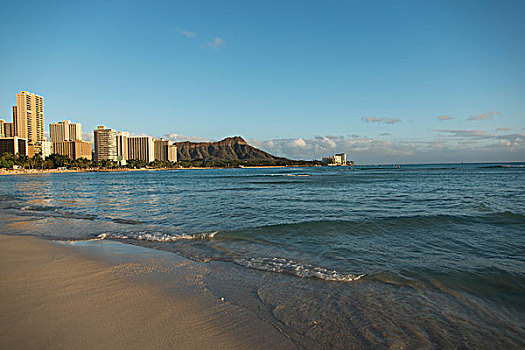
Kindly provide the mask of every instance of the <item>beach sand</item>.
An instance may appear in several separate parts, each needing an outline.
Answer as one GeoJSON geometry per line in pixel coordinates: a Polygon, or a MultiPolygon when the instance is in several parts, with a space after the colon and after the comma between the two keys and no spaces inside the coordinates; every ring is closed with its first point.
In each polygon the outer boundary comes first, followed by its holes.
{"type": "MultiPolygon", "coordinates": [[[[151,266],[136,264],[109,262],[84,254],[76,248],[30,237],[24,237],[0,235],[0,349],[90,349],[94,348],[101,349],[161,349],[165,348],[188,349],[252,349],[256,348],[291,349],[298,347],[292,341],[266,322],[218,297],[201,292],[182,292],[176,288],[173,294],[145,278],[136,278],[140,269],[153,270],[151,266]]],[[[159,280],[159,285],[167,285],[159,280]]]]}

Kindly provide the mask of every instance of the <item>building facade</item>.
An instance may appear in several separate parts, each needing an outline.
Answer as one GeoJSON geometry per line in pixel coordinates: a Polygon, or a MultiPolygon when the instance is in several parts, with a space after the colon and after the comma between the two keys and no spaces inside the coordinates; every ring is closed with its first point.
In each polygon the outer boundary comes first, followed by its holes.
{"type": "Polygon", "coordinates": [[[92,159],[91,146],[91,142],[84,141],[78,140],[73,141],[69,141],[53,142],[53,148],[55,153],[69,157],[71,159],[75,159],[84,158],[90,160],[92,159]]]}
{"type": "Polygon", "coordinates": [[[4,137],[13,137],[15,136],[14,131],[14,123],[12,122],[4,122],[4,137]]]}
{"type": "Polygon", "coordinates": [[[173,142],[169,140],[158,139],[154,140],[155,160],[177,162],[177,147],[173,143],[173,142]]]}
{"type": "Polygon", "coordinates": [[[43,158],[46,158],[53,153],[53,146],[52,142],[45,137],[44,136],[44,140],[41,143],[41,153],[43,158]]]}
{"type": "Polygon", "coordinates": [[[27,139],[27,143],[36,144],[42,142],[44,137],[44,114],[43,97],[27,91],[22,91],[16,95],[17,105],[13,107],[14,136],[27,139]]]}
{"type": "Polygon", "coordinates": [[[120,165],[126,165],[126,161],[128,160],[128,143],[129,133],[127,132],[123,132],[119,131],[117,135],[117,141],[116,139],[117,149],[117,161],[118,161],[120,165]]]}
{"type": "Polygon", "coordinates": [[[94,131],[94,160],[98,162],[99,161],[107,160],[116,161],[117,159],[116,134],[116,130],[107,128],[104,126],[98,126],[94,131]]]}
{"type": "Polygon", "coordinates": [[[334,158],[335,162],[335,164],[340,165],[345,165],[347,164],[346,153],[341,153],[339,154],[335,154],[334,158]]]}
{"type": "Polygon", "coordinates": [[[5,125],[5,120],[1,119],[0,120],[0,137],[5,137],[5,130],[4,123],[5,125]]]}
{"type": "Polygon", "coordinates": [[[0,139],[0,155],[4,153],[19,154],[28,156],[28,147],[27,140],[22,138],[14,137],[4,137],[0,139]]]}
{"type": "Polygon", "coordinates": [[[14,138],[15,134],[14,123],[17,117],[17,106],[12,106],[12,124],[13,122],[12,129],[12,134],[14,135],[12,135],[14,138]]]}
{"type": "Polygon", "coordinates": [[[167,153],[168,158],[167,160],[175,163],[178,161],[177,154],[177,146],[173,144],[168,144],[167,151],[168,155],[167,153]]]}
{"type": "Polygon", "coordinates": [[[347,160],[346,153],[338,153],[340,154],[336,154],[333,156],[327,157],[322,159],[323,164],[330,165],[346,165],[348,164],[347,160]]]}
{"type": "Polygon", "coordinates": [[[148,163],[154,161],[155,157],[154,145],[153,138],[148,136],[135,136],[133,137],[128,137],[128,160],[140,160],[144,161],[148,163]]]}
{"type": "Polygon", "coordinates": [[[81,125],[80,123],[73,123],[69,120],[65,120],[60,122],[50,124],[49,126],[51,142],[74,141],[78,140],[82,140],[82,136],[81,125]]]}

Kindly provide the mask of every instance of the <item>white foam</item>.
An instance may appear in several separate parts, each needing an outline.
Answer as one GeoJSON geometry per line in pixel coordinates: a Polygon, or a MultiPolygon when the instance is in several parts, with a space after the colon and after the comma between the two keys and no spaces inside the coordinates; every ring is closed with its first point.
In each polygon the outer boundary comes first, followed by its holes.
{"type": "Polygon", "coordinates": [[[365,275],[363,274],[359,275],[349,274],[342,274],[336,271],[308,264],[301,263],[282,258],[242,258],[233,260],[239,265],[255,269],[266,271],[285,273],[291,274],[303,278],[316,278],[328,281],[342,281],[349,282],[358,280],[365,275]]]}
{"type": "Polygon", "coordinates": [[[128,239],[141,240],[155,242],[173,242],[183,240],[201,240],[215,237],[218,231],[211,232],[207,232],[195,234],[182,234],[174,235],[158,233],[144,233],[146,232],[133,233],[125,235],[108,233],[101,234],[96,237],[99,239],[128,239]]]}

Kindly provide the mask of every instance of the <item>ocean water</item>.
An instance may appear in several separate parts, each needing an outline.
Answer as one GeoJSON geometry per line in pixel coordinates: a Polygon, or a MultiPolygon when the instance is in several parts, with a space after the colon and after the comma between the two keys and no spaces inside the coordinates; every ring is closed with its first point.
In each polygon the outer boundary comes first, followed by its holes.
{"type": "Polygon", "coordinates": [[[207,268],[206,285],[215,293],[255,313],[305,348],[525,348],[525,163],[507,164],[463,164],[387,166],[193,170],[170,171],[56,174],[0,177],[0,233],[37,236],[57,240],[107,239],[172,252],[202,263],[207,268]]]}

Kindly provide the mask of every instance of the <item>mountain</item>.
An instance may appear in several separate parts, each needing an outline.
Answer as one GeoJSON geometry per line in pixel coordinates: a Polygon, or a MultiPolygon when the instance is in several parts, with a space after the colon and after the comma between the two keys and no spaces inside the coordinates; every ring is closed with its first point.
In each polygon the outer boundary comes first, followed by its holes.
{"type": "Polygon", "coordinates": [[[276,157],[268,153],[249,145],[242,137],[237,136],[235,137],[229,137],[217,142],[203,142],[195,143],[187,141],[185,142],[176,142],[177,148],[178,161],[202,160],[207,161],[257,161],[272,162],[286,160],[285,158],[276,157]]]}

